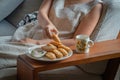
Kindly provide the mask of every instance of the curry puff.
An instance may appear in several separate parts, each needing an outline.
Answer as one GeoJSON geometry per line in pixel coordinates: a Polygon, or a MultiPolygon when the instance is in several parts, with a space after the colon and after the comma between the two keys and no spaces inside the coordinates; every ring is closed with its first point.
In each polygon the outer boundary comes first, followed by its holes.
{"type": "Polygon", "coordinates": [[[53,49],[53,53],[56,55],[57,58],[62,58],[63,56],[63,55],[59,50],[55,49],[54,51],[53,49]]]}
{"type": "Polygon", "coordinates": [[[54,41],[49,42],[57,47],[60,45],[62,45],[62,43],[54,41]]]}
{"type": "Polygon", "coordinates": [[[57,49],[57,47],[51,44],[47,44],[46,46],[41,47],[43,50],[48,51],[54,51],[52,50],[57,49]]]}
{"type": "Polygon", "coordinates": [[[70,48],[64,45],[58,45],[58,48],[62,48],[66,50],[68,53],[71,49],[70,48]]]}
{"type": "Polygon", "coordinates": [[[51,59],[56,59],[56,57],[54,53],[52,52],[48,52],[44,55],[48,58],[51,59]]]}
{"type": "Polygon", "coordinates": [[[59,42],[61,42],[58,36],[59,35],[57,35],[53,33],[52,37],[54,41],[59,42]]]}
{"type": "Polygon", "coordinates": [[[68,54],[68,53],[65,49],[61,48],[58,48],[58,50],[64,55],[62,56],[67,56],[68,54]]]}

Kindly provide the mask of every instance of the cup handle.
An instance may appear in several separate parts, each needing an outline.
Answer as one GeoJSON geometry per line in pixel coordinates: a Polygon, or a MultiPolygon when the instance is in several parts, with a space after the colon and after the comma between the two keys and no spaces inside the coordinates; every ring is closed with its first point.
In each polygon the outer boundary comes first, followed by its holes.
{"type": "Polygon", "coordinates": [[[89,46],[87,47],[92,47],[94,44],[95,43],[91,40],[89,40],[88,43],[89,46]]]}

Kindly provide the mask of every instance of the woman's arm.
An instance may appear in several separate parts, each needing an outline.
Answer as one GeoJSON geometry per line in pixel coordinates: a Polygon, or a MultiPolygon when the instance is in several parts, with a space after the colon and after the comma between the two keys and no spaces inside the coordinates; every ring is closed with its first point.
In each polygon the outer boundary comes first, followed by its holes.
{"type": "MultiPolygon", "coordinates": [[[[43,30],[44,28],[47,33],[48,34],[50,34],[48,36],[52,35],[51,34],[51,32],[53,32],[52,30],[54,30],[54,32],[56,31],[57,33],[57,30],[50,20],[49,19],[48,17],[49,11],[50,8],[53,0],[43,0],[43,1],[40,7],[38,16],[37,19],[38,17],[38,22],[39,22],[41,27],[43,27],[43,30]]],[[[31,38],[26,38],[22,40],[19,41],[23,43],[29,43],[38,44],[42,43],[38,40],[30,39],[31,38]]],[[[45,34],[41,34],[39,35],[43,35],[45,34]]]]}
{"type": "Polygon", "coordinates": [[[38,21],[39,21],[41,26],[43,27],[51,23],[51,22],[48,17],[49,10],[51,6],[52,2],[52,0],[43,0],[43,1],[40,7],[38,17],[38,21]]]}
{"type": "Polygon", "coordinates": [[[39,8],[38,20],[40,24],[41,28],[42,26],[44,30],[45,28],[46,34],[47,32],[49,37],[50,36],[51,38],[52,34],[53,33],[54,33],[58,34],[58,30],[56,28],[53,24],[48,17],[49,11],[50,8],[53,0],[44,0],[42,4],[41,5],[40,10],[39,8]]]}
{"type": "Polygon", "coordinates": [[[102,9],[102,4],[98,4],[89,12],[90,13],[86,15],[78,26],[77,31],[76,29],[76,33],[75,31],[73,38],[74,37],[79,34],[85,34],[89,36],[90,36],[98,22],[101,15],[102,9]]]}

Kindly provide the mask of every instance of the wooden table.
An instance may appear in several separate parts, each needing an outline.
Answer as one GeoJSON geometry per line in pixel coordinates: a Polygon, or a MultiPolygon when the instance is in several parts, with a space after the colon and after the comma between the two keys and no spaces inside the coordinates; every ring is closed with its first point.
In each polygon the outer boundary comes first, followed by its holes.
{"type": "Polygon", "coordinates": [[[18,80],[40,80],[38,74],[38,72],[60,68],[70,66],[76,65],[89,63],[103,60],[109,60],[107,67],[103,76],[103,80],[113,80],[116,72],[120,63],[120,39],[113,40],[100,42],[95,43],[95,45],[94,46],[90,48],[90,53],[86,54],[78,54],[73,50],[75,50],[75,46],[74,45],[75,41],[72,39],[65,41],[62,42],[64,43],[70,47],[74,52],[73,56],[65,60],[58,62],[51,63],[45,62],[36,61],[29,58],[25,55],[20,55],[17,60],[17,66],[18,80]]]}

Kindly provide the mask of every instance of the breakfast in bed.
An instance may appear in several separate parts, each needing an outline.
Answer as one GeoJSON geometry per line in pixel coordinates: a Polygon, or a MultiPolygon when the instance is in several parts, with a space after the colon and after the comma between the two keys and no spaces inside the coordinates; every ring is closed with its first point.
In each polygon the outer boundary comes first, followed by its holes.
{"type": "Polygon", "coordinates": [[[65,59],[71,56],[72,54],[72,50],[68,47],[63,44],[62,43],[57,35],[53,34],[52,40],[48,43],[44,45],[39,48],[35,49],[30,53],[32,56],[32,57],[36,57],[37,59],[40,58],[42,59],[44,56],[45,60],[46,58],[50,60],[54,60],[59,59],[57,60],[61,59],[59,60],[64,59],[65,59]]]}

